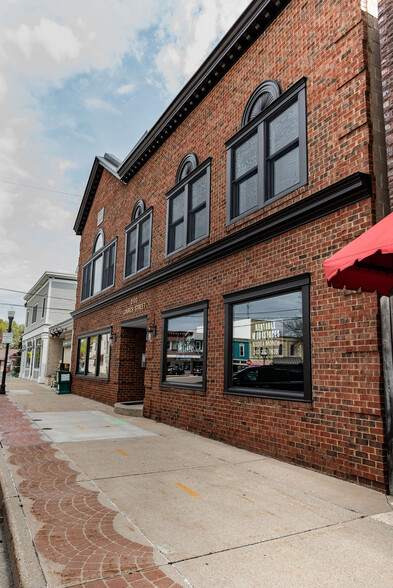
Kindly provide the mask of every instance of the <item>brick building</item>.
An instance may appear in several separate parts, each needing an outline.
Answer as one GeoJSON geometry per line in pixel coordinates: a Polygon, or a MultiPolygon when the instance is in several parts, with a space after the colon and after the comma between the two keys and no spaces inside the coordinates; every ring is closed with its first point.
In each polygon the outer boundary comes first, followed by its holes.
{"type": "Polygon", "coordinates": [[[256,0],[251,4],[156,123],[122,162],[110,154],[95,159],[74,229],[81,238],[76,311],[74,317],[73,392],[110,404],[143,399],[145,416],[262,453],[386,491],[386,457],[384,449],[384,411],[378,295],[328,289],[321,262],[389,212],[384,160],[378,156],[384,142],[377,20],[365,0],[311,2],[296,0],[256,0]]]}

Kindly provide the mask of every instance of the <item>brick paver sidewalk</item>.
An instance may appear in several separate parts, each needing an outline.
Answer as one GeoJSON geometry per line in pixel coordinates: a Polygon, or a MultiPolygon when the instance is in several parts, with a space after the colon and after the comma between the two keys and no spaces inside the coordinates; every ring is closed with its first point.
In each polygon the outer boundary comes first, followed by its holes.
{"type": "Polygon", "coordinates": [[[182,588],[179,584],[164,574],[155,561],[153,547],[132,541],[123,536],[115,529],[114,522],[117,512],[102,505],[99,499],[100,491],[84,487],[83,482],[77,482],[77,474],[66,461],[56,457],[56,448],[47,440],[43,438],[41,432],[28,417],[4,395],[0,400],[0,421],[1,443],[6,453],[9,464],[16,467],[17,486],[20,496],[31,501],[31,513],[40,527],[33,537],[36,548],[42,563],[48,562],[58,575],[57,584],[49,583],[50,588],[58,586],[73,586],[77,588],[112,588],[135,587],[182,588]]]}

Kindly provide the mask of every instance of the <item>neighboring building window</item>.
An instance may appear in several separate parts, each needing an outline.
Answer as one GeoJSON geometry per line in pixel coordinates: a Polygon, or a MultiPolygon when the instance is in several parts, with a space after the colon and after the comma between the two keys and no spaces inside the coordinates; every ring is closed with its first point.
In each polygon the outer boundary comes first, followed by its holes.
{"type": "Polygon", "coordinates": [[[41,353],[42,343],[42,339],[37,339],[36,342],[35,352],[34,361],[34,369],[39,369],[40,367],[41,353]]]}
{"type": "Polygon", "coordinates": [[[126,242],[125,265],[125,277],[129,277],[150,266],[151,244],[152,218],[152,207],[145,211],[145,205],[142,199],[135,206],[133,211],[131,224],[126,229],[126,242]]]}
{"type": "Polygon", "coordinates": [[[110,336],[110,332],[106,332],[79,338],[78,341],[76,368],[76,374],[92,377],[108,378],[109,374],[110,344],[109,340],[110,336]]]}
{"type": "Polygon", "coordinates": [[[43,297],[42,312],[42,317],[46,316],[45,315],[46,303],[46,297],[43,297]]]}
{"type": "Polygon", "coordinates": [[[29,323],[29,311],[27,311],[26,314],[26,328],[28,327],[29,323]]]}
{"type": "Polygon", "coordinates": [[[205,237],[209,234],[210,185],[210,159],[199,165],[195,154],[189,154],[180,165],[176,177],[177,183],[174,188],[167,193],[167,255],[179,251],[205,237]]]}
{"type": "Polygon", "coordinates": [[[33,307],[32,314],[32,324],[36,322],[37,320],[38,303],[33,307]]]}
{"type": "Polygon", "coordinates": [[[81,301],[85,300],[105,290],[114,285],[116,252],[116,240],[112,240],[108,245],[104,246],[104,234],[101,229],[97,234],[94,243],[92,259],[83,266],[82,282],[81,301]]]}
{"type": "Polygon", "coordinates": [[[173,387],[205,389],[206,385],[207,309],[209,304],[206,301],[163,313],[163,339],[161,373],[161,384],[173,387]]]}
{"type": "Polygon", "coordinates": [[[239,355],[240,357],[244,357],[245,355],[245,348],[244,344],[239,344],[239,355]]]}
{"type": "Polygon", "coordinates": [[[303,78],[278,98],[278,91],[270,96],[270,100],[264,98],[267,92],[254,96],[254,102],[248,103],[243,118],[244,127],[226,143],[228,172],[227,187],[227,224],[233,222],[259,209],[269,202],[285,195],[306,184],[307,180],[306,115],[305,82],[303,78]]]}
{"type": "Polygon", "coordinates": [[[309,316],[309,277],[305,276],[225,296],[226,314],[226,344],[225,389],[226,393],[250,396],[260,396],[293,400],[310,401],[312,396],[311,391],[309,316]],[[249,356],[246,368],[236,372],[237,368],[233,342],[240,338],[249,340],[249,356]],[[293,356],[292,349],[297,350],[293,356]]]}
{"type": "Polygon", "coordinates": [[[27,347],[26,365],[26,367],[30,367],[32,355],[32,342],[28,342],[27,347]]]}

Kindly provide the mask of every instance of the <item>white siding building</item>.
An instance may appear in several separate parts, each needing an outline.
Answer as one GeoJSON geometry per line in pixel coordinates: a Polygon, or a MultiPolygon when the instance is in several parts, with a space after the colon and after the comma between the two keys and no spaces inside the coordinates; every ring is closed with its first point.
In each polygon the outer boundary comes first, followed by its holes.
{"type": "MultiPolygon", "coordinates": [[[[77,282],[77,276],[73,274],[67,274],[55,272],[45,272],[25,296],[26,308],[25,330],[22,341],[22,352],[20,376],[26,378],[49,384],[55,373],[53,360],[48,367],[48,358],[50,354],[50,347],[54,344],[50,334],[51,325],[56,325],[71,318],[70,313],[75,307],[75,302],[77,282]]],[[[58,351],[59,357],[57,363],[62,361],[62,354],[58,351]]]]}

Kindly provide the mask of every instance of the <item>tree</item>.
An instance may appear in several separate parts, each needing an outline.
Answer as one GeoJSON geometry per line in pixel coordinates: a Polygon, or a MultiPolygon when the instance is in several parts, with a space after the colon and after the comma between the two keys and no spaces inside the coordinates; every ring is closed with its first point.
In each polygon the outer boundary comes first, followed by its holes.
{"type": "MultiPolygon", "coordinates": [[[[12,326],[12,332],[14,336],[13,343],[10,347],[12,348],[16,348],[20,347],[21,342],[24,331],[24,325],[22,324],[18,325],[14,320],[12,326]]],[[[8,321],[3,321],[5,320],[0,319],[0,329],[1,341],[2,339],[2,333],[8,332],[8,321]]]]}

